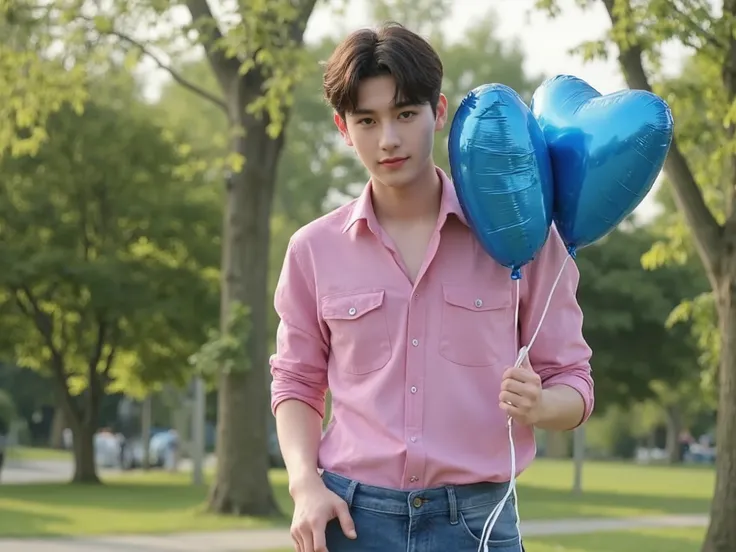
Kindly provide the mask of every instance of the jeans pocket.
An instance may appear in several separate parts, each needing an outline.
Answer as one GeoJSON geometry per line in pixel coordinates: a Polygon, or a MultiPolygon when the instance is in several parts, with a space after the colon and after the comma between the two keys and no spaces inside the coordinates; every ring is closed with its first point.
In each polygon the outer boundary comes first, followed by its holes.
{"type": "MultiPolygon", "coordinates": [[[[521,550],[519,533],[516,522],[516,513],[512,500],[507,500],[503,507],[500,515],[494,524],[488,544],[489,549],[501,552],[517,552],[521,550]]],[[[459,523],[467,534],[476,544],[480,544],[487,521],[497,504],[487,504],[463,509],[458,512],[459,523]]]]}

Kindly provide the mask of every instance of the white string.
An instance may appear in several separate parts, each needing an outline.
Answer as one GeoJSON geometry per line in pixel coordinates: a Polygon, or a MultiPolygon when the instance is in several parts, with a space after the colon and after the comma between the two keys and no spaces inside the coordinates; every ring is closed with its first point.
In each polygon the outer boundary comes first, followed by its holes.
{"type": "MultiPolygon", "coordinates": [[[[519,549],[523,552],[520,525],[520,519],[518,507],[518,499],[516,489],[516,460],[512,420],[511,416],[507,416],[508,435],[510,448],[510,480],[506,493],[502,499],[496,506],[487,519],[481,537],[478,552],[489,552],[488,545],[493,528],[500,515],[509,496],[513,493],[515,506],[515,523],[519,540],[519,549]]],[[[519,352],[514,368],[520,367],[537,337],[550,305],[555,290],[560,280],[567,262],[572,255],[566,255],[556,278],[552,286],[544,308],[536,329],[527,346],[519,348],[519,321],[520,299],[520,279],[516,280],[515,326],[515,347],[519,352]]]]}

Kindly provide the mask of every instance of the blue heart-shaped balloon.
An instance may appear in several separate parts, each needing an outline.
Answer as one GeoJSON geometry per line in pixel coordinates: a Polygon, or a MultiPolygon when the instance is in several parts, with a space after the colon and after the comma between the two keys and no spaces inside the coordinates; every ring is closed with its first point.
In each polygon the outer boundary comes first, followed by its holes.
{"type": "Polygon", "coordinates": [[[635,209],[649,192],[662,168],[672,140],[674,122],[670,109],[664,100],[649,91],[626,90],[603,96],[584,81],[574,76],[560,75],[544,81],[533,95],[531,109],[544,133],[552,163],[554,178],[554,220],[562,238],[571,253],[596,241],[610,232],[635,209]]]}
{"type": "Polygon", "coordinates": [[[520,268],[534,258],[547,239],[552,220],[553,188],[550,160],[542,131],[531,111],[513,89],[501,84],[487,84],[470,91],[461,103],[452,121],[448,144],[451,173],[460,204],[471,228],[486,252],[500,264],[511,269],[511,278],[520,279],[520,268]]]}

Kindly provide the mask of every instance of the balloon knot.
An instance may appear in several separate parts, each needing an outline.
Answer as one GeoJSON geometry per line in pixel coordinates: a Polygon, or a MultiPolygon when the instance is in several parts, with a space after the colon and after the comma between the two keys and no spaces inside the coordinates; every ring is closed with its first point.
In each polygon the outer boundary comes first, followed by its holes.
{"type": "Polygon", "coordinates": [[[576,259],[576,252],[577,254],[576,247],[574,246],[568,246],[567,249],[570,256],[574,259],[576,259]]]}
{"type": "Polygon", "coordinates": [[[512,269],[511,274],[511,279],[514,280],[520,280],[522,276],[521,275],[521,271],[519,267],[512,269]]]}

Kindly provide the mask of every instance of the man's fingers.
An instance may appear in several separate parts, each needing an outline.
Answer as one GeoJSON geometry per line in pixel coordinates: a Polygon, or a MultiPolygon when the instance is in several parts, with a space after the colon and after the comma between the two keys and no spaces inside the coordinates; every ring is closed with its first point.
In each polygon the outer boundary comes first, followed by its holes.
{"type": "Polygon", "coordinates": [[[303,552],[315,552],[313,538],[313,533],[312,528],[306,523],[300,527],[298,533],[300,544],[303,552]]]}
{"type": "Polygon", "coordinates": [[[344,533],[348,538],[353,539],[357,538],[354,522],[350,513],[348,505],[342,500],[337,507],[337,516],[342,529],[344,533]]]}
{"type": "Polygon", "coordinates": [[[512,367],[507,370],[506,371],[503,376],[503,381],[513,380],[525,383],[539,381],[539,376],[532,370],[522,367],[516,368],[512,367]]]}
{"type": "Polygon", "coordinates": [[[302,536],[297,528],[292,528],[291,533],[292,539],[294,542],[296,552],[305,552],[305,548],[303,542],[302,536]]]}
{"type": "Polygon", "coordinates": [[[499,402],[509,404],[517,408],[527,408],[531,406],[530,400],[526,397],[513,393],[506,391],[502,391],[499,396],[499,402]]]}
{"type": "Polygon", "coordinates": [[[314,548],[314,552],[327,552],[326,541],[326,525],[319,524],[312,527],[312,537],[314,548]]]}
{"type": "Polygon", "coordinates": [[[526,395],[525,391],[527,388],[528,384],[512,379],[508,379],[503,381],[501,386],[501,390],[519,395],[526,395]]]}

